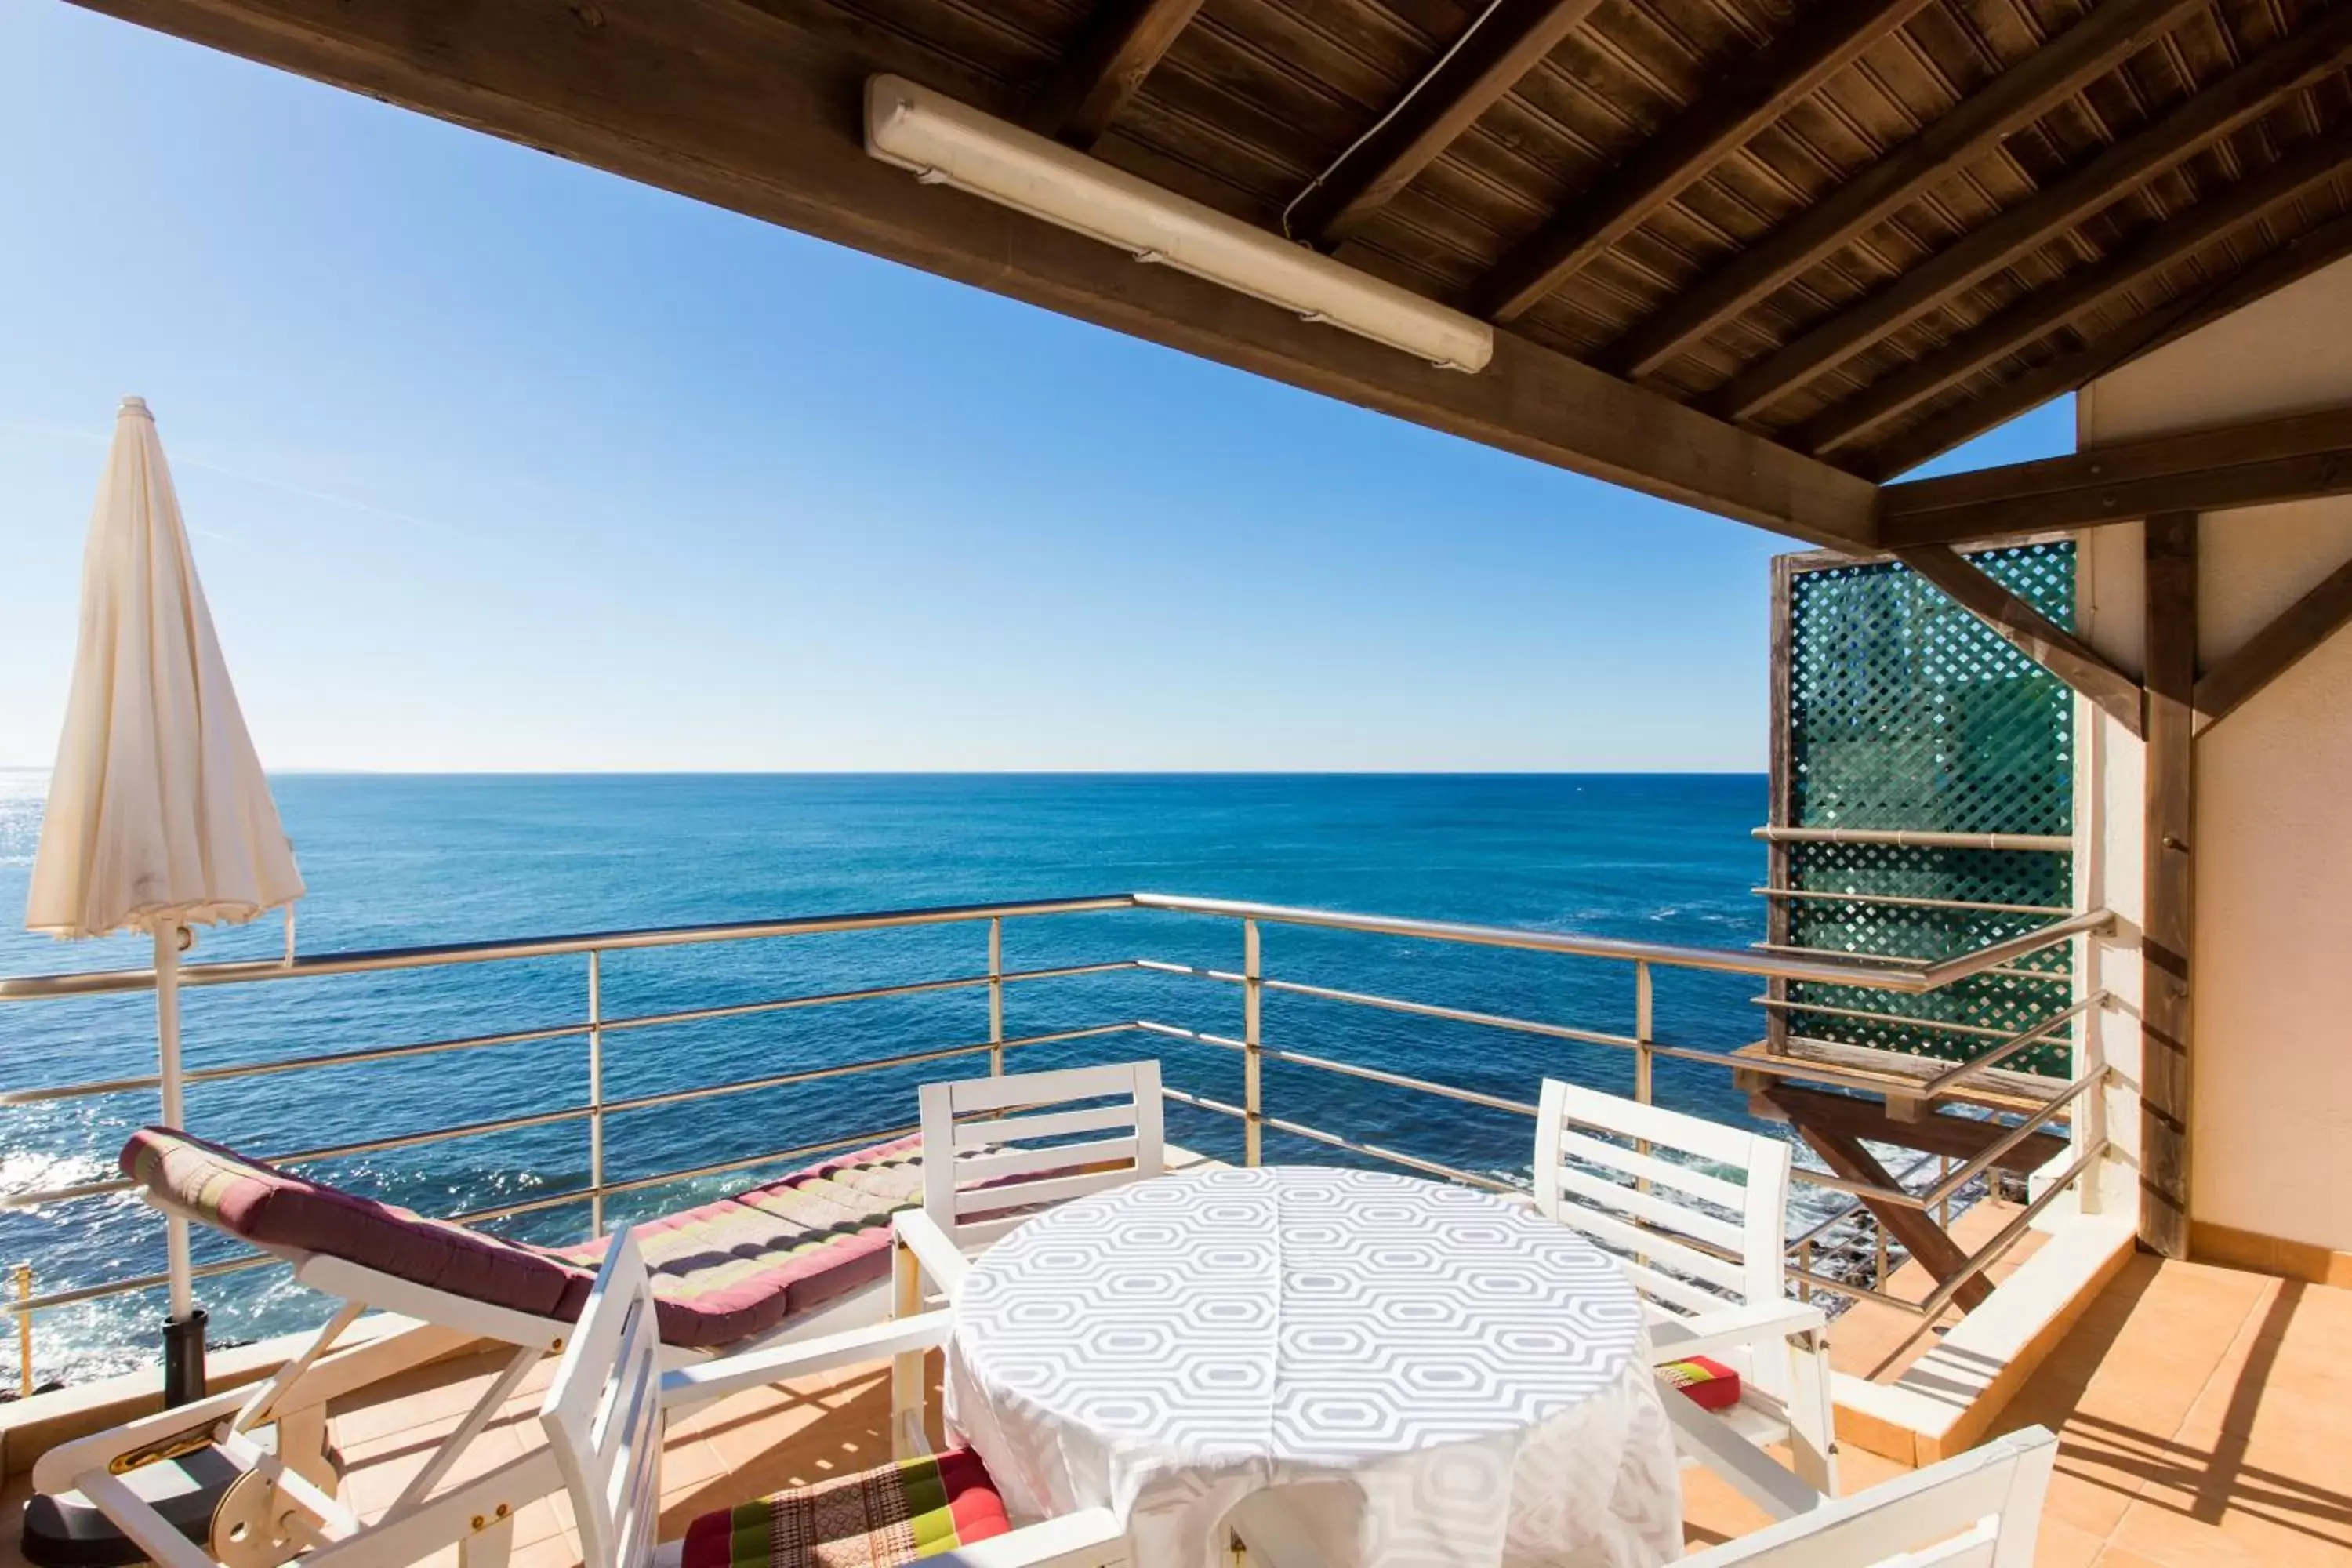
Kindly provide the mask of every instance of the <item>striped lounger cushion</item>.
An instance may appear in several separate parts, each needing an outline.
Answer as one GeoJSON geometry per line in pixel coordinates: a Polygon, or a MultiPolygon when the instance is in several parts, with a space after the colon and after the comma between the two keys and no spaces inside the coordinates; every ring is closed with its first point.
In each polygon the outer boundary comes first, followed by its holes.
{"type": "Polygon", "coordinates": [[[997,1489],[976,1455],[961,1448],[779,1494],[767,1500],[699,1516],[688,1525],[679,1568],[883,1568],[962,1548],[1011,1529],[997,1489]]]}
{"type": "MultiPolygon", "coordinates": [[[[838,1157],[719,1201],[643,1223],[635,1227],[654,1280],[664,1341],[681,1347],[717,1348],[766,1332],[793,1316],[888,1275],[892,1213],[920,1203],[919,1139],[911,1137],[838,1157]]],[[[432,1289],[545,1318],[575,1319],[586,1300],[605,1241],[554,1249],[531,1247],[425,1216],[297,1175],[184,1133],[151,1127],[133,1135],[121,1152],[121,1169],[160,1199],[257,1245],[333,1256],[432,1289]]]]}

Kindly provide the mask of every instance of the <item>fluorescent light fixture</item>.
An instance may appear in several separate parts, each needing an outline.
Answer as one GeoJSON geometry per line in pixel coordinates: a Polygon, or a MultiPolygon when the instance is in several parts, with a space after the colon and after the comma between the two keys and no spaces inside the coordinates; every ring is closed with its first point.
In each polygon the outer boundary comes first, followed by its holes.
{"type": "Polygon", "coordinates": [[[1495,330],[1488,324],[1133,176],[1102,162],[895,76],[877,74],[866,85],[866,146],[872,156],[913,172],[926,183],[948,184],[1128,251],[1140,261],[1168,266],[1451,369],[1475,373],[1492,359],[1495,330]]]}

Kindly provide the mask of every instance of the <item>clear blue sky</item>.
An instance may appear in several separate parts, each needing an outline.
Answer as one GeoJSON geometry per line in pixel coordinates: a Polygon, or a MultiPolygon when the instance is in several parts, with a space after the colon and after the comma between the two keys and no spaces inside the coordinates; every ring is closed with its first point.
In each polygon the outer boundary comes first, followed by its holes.
{"type": "MultiPolygon", "coordinates": [[[[48,763],[67,688],[82,534],[117,399],[142,393],[156,410],[233,672],[266,763],[280,769],[1120,768],[1749,769],[1764,759],[1765,576],[1774,538],[1279,386],[45,0],[0,5],[0,765],[48,763]]],[[[1958,456],[1969,467],[2070,449],[2071,411],[2060,404],[1958,456]]]]}

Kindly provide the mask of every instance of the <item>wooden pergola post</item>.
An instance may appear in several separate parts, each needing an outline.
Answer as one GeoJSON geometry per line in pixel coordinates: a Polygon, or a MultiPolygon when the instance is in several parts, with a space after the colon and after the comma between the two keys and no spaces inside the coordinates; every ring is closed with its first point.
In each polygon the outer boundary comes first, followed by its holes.
{"type": "Polygon", "coordinates": [[[2186,1258],[2189,1244],[2191,1073],[2191,992],[2194,900],[2193,842],[2195,691],[2197,671],[2198,516],[2192,511],[2149,516],[2146,524],[2146,722],[2141,1104],[2142,1115],[2140,1238],[2150,1249],[2167,1258],[2186,1258]]]}

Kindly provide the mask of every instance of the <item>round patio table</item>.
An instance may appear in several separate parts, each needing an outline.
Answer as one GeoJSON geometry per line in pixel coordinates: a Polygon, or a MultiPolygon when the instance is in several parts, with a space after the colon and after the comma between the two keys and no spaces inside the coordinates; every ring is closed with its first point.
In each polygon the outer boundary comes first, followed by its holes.
{"type": "Polygon", "coordinates": [[[946,1365],[949,1422],[982,1456],[1016,1517],[1108,1506],[1127,1523],[1137,1568],[1213,1568],[1230,1512],[1244,1497],[1277,1486],[1284,1511],[1325,1556],[1370,1568],[1561,1563],[1631,1568],[1679,1556],[1682,1533],[1677,1467],[1635,1293],[1609,1257],[1569,1230],[1485,1194],[1395,1175],[1324,1167],[1269,1167],[1162,1177],[1065,1205],[1025,1223],[982,1256],[961,1287],[946,1365]]]}

